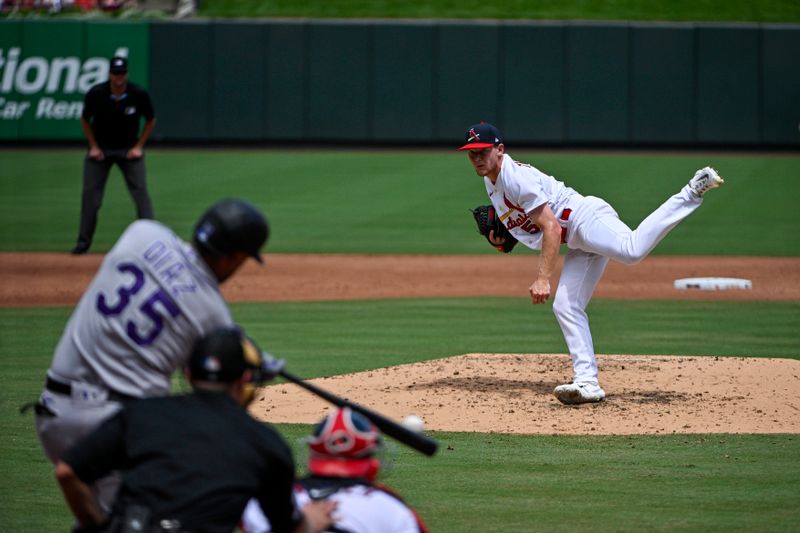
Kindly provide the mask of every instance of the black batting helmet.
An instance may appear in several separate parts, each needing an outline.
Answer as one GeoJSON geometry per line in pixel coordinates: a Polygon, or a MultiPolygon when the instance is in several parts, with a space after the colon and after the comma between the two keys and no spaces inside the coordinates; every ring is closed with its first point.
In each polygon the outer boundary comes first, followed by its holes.
{"type": "Polygon", "coordinates": [[[214,256],[224,256],[239,252],[243,252],[256,259],[259,263],[263,263],[260,253],[260,249],[266,242],[269,236],[269,226],[265,217],[255,206],[241,199],[224,199],[211,206],[201,217],[194,228],[193,239],[198,248],[214,256]]]}

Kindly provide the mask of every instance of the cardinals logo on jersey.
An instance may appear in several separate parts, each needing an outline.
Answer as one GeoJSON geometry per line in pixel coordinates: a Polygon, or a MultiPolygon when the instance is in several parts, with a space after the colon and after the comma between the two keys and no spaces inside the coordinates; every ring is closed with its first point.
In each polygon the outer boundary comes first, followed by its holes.
{"type": "Polygon", "coordinates": [[[506,224],[507,229],[510,230],[516,227],[518,227],[524,231],[531,234],[537,234],[542,230],[525,214],[521,214],[516,217],[510,218],[506,224]]]}
{"type": "Polygon", "coordinates": [[[532,221],[523,208],[513,203],[504,194],[503,198],[504,202],[509,209],[505,214],[501,216],[501,220],[510,219],[505,223],[508,230],[518,227],[531,234],[536,234],[542,230],[532,221]],[[510,217],[514,211],[520,213],[514,217],[510,217]]]}

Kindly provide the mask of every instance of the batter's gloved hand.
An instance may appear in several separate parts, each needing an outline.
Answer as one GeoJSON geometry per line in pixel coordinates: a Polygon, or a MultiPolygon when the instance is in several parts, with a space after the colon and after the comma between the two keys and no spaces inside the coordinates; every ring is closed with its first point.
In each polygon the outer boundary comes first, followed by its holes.
{"type": "Polygon", "coordinates": [[[273,379],[280,374],[280,373],[285,367],[286,363],[285,359],[280,359],[276,358],[271,354],[266,352],[262,352],[261,377],[263,381],[268,381],[273,379]]]}
{"type": "Polygon", "coordinates": [[[470,210],[478,227],[479,233],[485,237],[489,243],[499,251],[506,253],[510,253],[518,241],[507,229],[497,215],[494,206],[490,205],[482,205],[470,210]],[[494,237],[495,242],[492,242],[491,237],[494,237]]]}
{"type": "Polygon", "coordinates": [[[285,365],[285,360],[281,359],[277,359],[269,353],[262,350],[251,336],[244,335],[242,344],[244,357],[248,368],[252,374],[252,382],[259,384],[274,379],[283,369],[285,365]]]}

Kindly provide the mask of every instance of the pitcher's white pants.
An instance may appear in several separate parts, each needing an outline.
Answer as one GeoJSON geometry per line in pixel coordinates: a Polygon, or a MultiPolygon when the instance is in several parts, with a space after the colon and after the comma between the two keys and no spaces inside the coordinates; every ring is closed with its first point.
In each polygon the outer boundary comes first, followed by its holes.
{"type": "Polygon", "coordinates": [[[620,220],[613,208],[602,199],[588,196],[575,206],[567,227],[567,244],[569,249],[566,255],[553,304],[553,311],[559,323],[572,359],[575,381],[597,381],[598,372],[588,317],[585,310],[610,258],[625,264],[634,264],[644,259],[669,231],[701,205],[703,199],[696,196],[687,185],[677,194],[670,198],[640,223],[636,230],[632,230],[620,220]]]}

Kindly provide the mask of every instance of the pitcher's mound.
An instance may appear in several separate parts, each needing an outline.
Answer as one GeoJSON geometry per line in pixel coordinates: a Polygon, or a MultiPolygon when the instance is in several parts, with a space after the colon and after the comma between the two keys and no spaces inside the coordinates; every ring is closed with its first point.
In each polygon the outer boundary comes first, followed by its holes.
{"type": "MultiPolygon", "coordinates": [[[[318,386],[400,421],[408,414],[421,415],[428,430],[533,434],[657,434],[682,433],[800,433],[800,361],[785,359],[713,357],[598,355],[601,383],[607,394],[606,402],[568,407],[559,403],[552,394],[553,388],[569,379],[571,368],[569,355],[533,354],[467,354],[449,358],[312,380],[318,386]]],[[[292,383],[265,387],[250,409],[256,417],[269,422],[315,423],[331,408],[329,404],[292,383]]]]}

